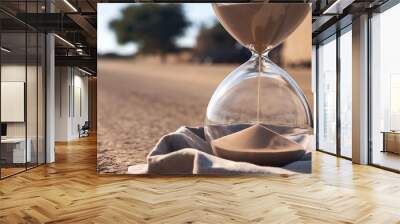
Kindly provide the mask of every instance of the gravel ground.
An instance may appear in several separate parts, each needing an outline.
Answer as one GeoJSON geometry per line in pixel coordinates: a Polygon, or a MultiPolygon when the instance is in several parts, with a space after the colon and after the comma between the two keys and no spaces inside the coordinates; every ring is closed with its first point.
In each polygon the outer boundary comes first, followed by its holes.
{"type": "MultiPolygon", "coordinates": [[[[128,166],[146,162],[146,156],[161,136],[175,130],[181,126],[199,126],[203,124],[207,104],[214,90],[226,75],[236,67],[236,65],[205,65],[183,64],[152,64],[134,61],[98,60],[98,67],[98,169],[100,173],[126,173],[128,166]]],[[[310,98],[310,72],[306,71],[292,72],[294,77],[305,91],[306,95],[310,98]]]]}

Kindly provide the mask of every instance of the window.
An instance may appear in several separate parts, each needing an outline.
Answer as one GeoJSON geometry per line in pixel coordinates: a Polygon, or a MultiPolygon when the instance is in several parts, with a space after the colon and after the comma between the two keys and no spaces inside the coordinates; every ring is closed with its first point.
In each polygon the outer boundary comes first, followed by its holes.
{"type": "Polygon", "coordinates": [[[336,90],[336,41],[335,36],[329,41],[318,46],[318,91],[317,95],[318,103],[318,135],[318,149],[332,153],[336,153],[336,90]]]}
{"type": "Polygon", "coordinates": [[[371,20],[371,77],[370,118],[371,122],[370,129],[372,145],[371,150],[371,162],[376,165],[382,166],[393,169],[400,170],[400,66],[398,56],[400,49],[400,33],[397,27],[400,20],[400,5],[397,5],[381,13],[374,14],[371,20]]]}
{"type": "Polygon", "coordinates": [[[351,26],[350,26],[344,30],[340,37],[340,58],[340,111],[340,154],[345,157],[352,158],[352,37],[351,26]]]}

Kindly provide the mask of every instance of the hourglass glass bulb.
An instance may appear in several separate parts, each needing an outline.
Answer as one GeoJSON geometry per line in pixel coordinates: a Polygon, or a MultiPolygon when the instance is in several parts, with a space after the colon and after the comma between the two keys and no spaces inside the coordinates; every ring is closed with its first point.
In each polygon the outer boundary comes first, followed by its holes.
{"type": "Polygon", "coordinates": [[[280,166],[300,158],[306,151],[313,124],[310,108],[303,93],[292,78],[282,69],[269,60],[268,53],[271,49],[283,41],[289,34],[293,32],[306,16],[310,9],[310,4],[266,3],[214,3],[213,7],[219,20],[227,31],[240,43],[251,50],[252,54],[251,58],[228,75],[217,88],[208,105],[205,123],[205,137],[211,144],[214,154],[223,158],[238,161],[250,162],[255,164],[264,165],[280,166]]]}

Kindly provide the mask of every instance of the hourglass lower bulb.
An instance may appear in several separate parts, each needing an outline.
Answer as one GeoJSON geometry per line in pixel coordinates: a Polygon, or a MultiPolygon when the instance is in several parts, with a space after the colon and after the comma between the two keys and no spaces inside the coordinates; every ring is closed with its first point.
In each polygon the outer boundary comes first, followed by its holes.
{"type": "Polygon", "coordinates": [[[218,19],[227,31],[240,43],[251,50],[253,54],[251,58],[228,75],[217,88],[208,105],[205,123],[205,134],[213,149],[215,155],[230,160],[248,162],[260,165],[282,166],[301,158],[307,150],[308,140],[312,131],[312,115],[306,99],[300,88],[288,74],[268,59],[268,52],[283,41],[289,34],[293,32],[302,21],[309,11],[309,4],[276,3],[214,3],[213,7],[218,19]]]}

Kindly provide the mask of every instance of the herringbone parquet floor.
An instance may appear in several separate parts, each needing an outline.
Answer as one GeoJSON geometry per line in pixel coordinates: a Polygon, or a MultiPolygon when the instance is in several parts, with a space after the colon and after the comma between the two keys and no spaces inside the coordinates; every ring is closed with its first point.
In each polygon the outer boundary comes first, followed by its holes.
{"type": "Polygon", "coordinates": [[[96,144],[94,136],[80,141],[57,145],[57,163],[40,167],[10,178],[0,181],[0,223],[158,223],[374,223],[400,223],[400,175],[367,166],[352,165],[349,161],[316,152],[313,158],[313,174],[287,178],[275,177],[161,177],[100,176],[96,175],[96,144]]]}

